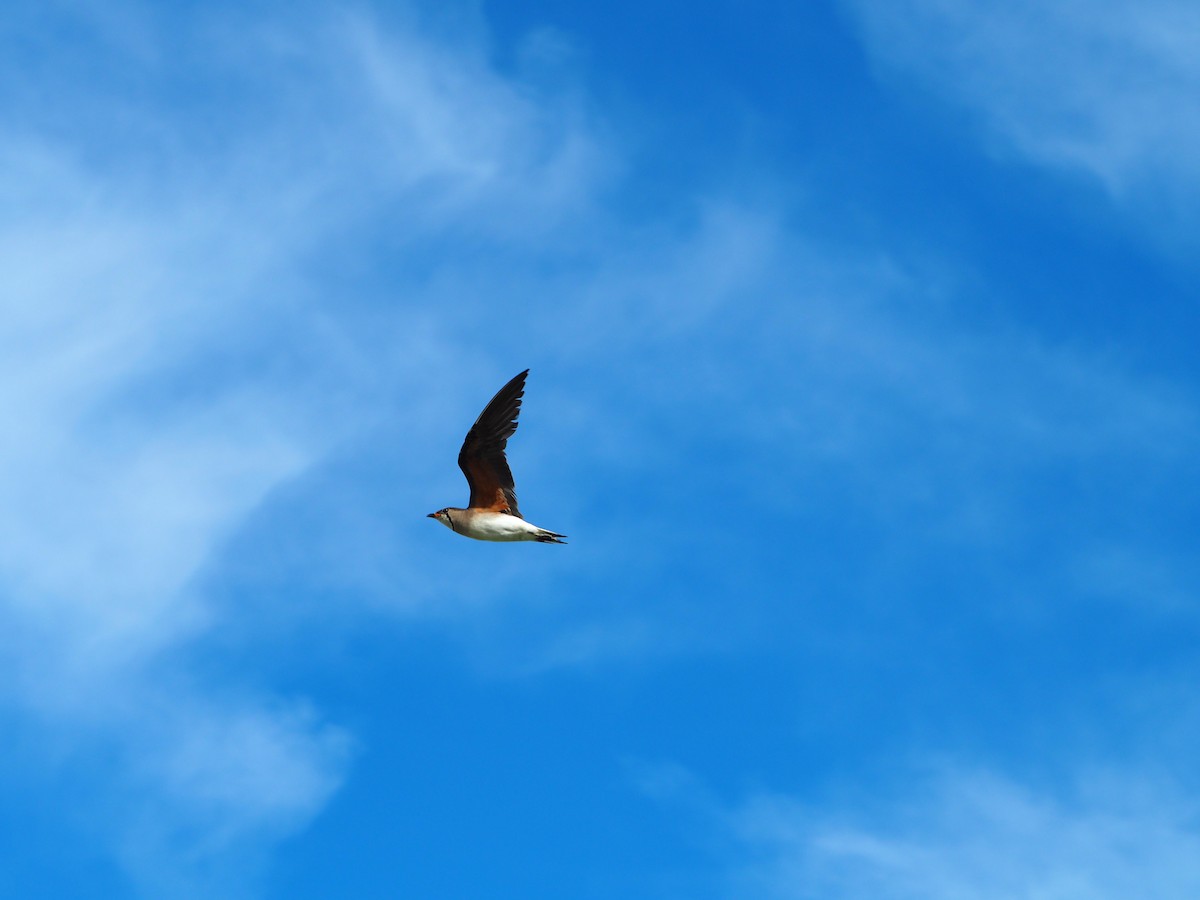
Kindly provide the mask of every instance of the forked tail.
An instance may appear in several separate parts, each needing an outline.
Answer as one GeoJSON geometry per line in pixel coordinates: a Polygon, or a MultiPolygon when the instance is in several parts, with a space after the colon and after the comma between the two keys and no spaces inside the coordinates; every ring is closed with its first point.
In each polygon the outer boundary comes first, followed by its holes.
{"type": "Polygon", "coordinates": [[[561,544],[565,544],[567,542],[561,539],[568,536],[543,529],[540,528],[534,540],[541,542],[561,544]]]}

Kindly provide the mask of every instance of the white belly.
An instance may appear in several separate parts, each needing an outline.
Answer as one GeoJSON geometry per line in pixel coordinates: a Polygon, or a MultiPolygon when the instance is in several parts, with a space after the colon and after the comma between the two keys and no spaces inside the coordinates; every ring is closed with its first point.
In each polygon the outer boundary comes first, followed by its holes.
{"type": "Polygon", "coordinates": [[[464,535],[478,540],[495,541],[526,541],[535,540],[540,529],[518,517],[502,513],[475,513],[461,526],[455,529],[464,535]]]}

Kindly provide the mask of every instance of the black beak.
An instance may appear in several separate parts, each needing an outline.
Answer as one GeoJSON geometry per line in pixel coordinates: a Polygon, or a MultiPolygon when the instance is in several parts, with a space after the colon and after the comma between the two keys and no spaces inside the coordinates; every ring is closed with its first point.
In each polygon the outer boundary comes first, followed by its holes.
{"type": "Polygon", "coordinates": [[[432,518],[436,518],[436,513],[431,513],[426,515],[428,516],[426,517],[432,518]]]}

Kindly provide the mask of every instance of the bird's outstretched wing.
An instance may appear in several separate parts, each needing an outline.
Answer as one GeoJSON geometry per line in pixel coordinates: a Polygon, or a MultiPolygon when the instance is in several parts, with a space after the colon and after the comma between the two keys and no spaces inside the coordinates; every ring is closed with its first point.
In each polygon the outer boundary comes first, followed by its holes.
{"type": "Polygon", "coordinates": [[[505,456],[506,441],[515,432],[528,368],[512,379],[492,398],[467,434],[459,454],[458,463],[465,475],[470,488],[469,507],[508,513],[520,517],[512,474],[505,456]]]}

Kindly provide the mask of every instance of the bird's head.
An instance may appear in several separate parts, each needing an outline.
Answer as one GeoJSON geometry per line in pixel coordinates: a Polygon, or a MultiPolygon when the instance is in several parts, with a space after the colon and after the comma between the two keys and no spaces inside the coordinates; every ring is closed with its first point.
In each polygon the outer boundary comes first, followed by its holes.
{"type": "Polygon", "coordinates": [[[448,513],[447,509],[444,508],[435,512],[428,514],[427,517],[432,518],[440,522],[444,525],[452,528],[451,522],[448,513]]]}

